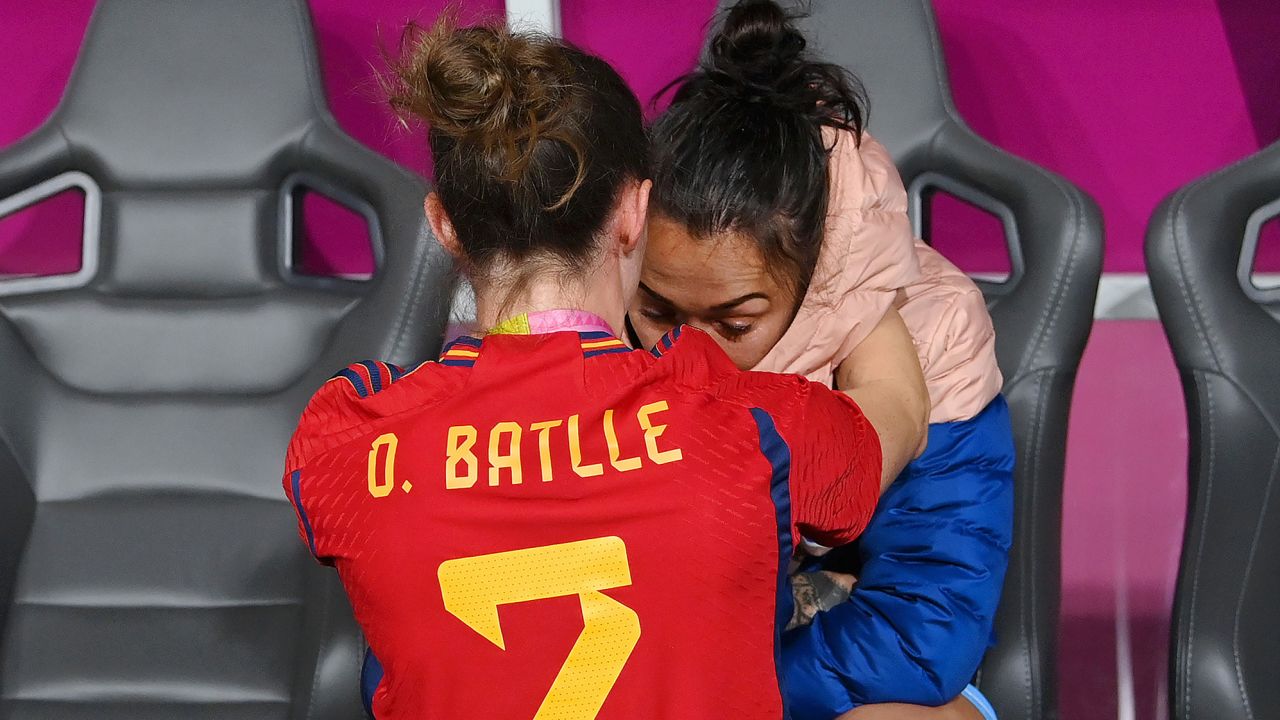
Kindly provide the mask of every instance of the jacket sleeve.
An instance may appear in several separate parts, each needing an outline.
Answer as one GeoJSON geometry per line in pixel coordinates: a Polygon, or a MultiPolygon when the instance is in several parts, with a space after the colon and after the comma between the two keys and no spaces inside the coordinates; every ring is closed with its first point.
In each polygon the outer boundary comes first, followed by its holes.
{"type": "Polygon", "coordinates": [[[930,418],[932,422],[950,422],[975,417],[999,394],[1003,380],[995,352],[995,330],[983,295],[970,279],[932,248],[922,247],[919,260],[926,273],[936,281],[928,286],[913,289],[907,302],[898,309],[904,320],[912,330],[933,405],[930,418]]]}

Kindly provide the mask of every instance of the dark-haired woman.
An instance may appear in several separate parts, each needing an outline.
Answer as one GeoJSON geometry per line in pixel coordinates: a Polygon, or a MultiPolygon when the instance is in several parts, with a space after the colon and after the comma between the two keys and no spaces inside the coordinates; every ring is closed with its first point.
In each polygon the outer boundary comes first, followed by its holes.
{"type": "MultiPolygon", "coordinates": [[[[703,328],[723,346],[740,368],[795,373],[849,392],[881,430],[927,416],[927,449],[912,461],[916,446],[884,441],[885,473],[901,475],[887,490],[852,562],[858,582],[850,597],[785,638],[782,675],[794,718],[828,718],[862,705],[893,702],[938,706],[968,691],[976,707],[985,703],[967,686],[989,644],[1012,537],[1012,433],[995,357],[993,327],[979,290],[961,271],[912,235],[905,191],[886,150],[864,131],[864,103],[855,80],[840,68],[812,59],[787,13],[770,0],[749,0],[731,8],[704,64],[677,82],[672,104],[651,129],[654,187],[650,203],[649,246],[632,324],[645,343],[681,322],[703,328]],[[913,414],[921,369],[928,392],[922,415],[913,414]]],[[[825,589],[838,598],[831,575],[819,574],[798,577],[802,601],[825,589]]]]}
{"type": "Polygon", "coordinates": [[[775,660],[790,601],[786,569],[801,536],[823,544],[848,543],[866,526],[879,494],[882,465],[876,430],[850,398],[794,376],[741,372],[702,331],[674,329],[648,352],[631,350],[617,337],[640,275],[649,187],[645,136],[639,102],[608,64],[558,41],[486,27],[456,29],[448,21],[415,36],[390,83],[396,107],[428,123],[438,190],[426,199],[428,221],[474,286],[483,336],[459,338],[439,358],[408,372],[381,362],[355,363],[326,383],[309,403],[290,444],[284,485],[298,515],[299,533],[317,559],[336,566],[377,663],[371,663],[372,711],[378,719],[404,718],[717,720],[727,717],[776,720],[784,715],[775,660]]]}

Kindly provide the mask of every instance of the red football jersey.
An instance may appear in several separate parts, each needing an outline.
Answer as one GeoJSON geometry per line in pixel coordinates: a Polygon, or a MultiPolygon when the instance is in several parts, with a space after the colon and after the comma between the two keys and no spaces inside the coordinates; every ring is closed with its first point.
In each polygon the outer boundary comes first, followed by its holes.
{"type": "Polygon", "coordinates": [[[318,560],[337,566],[358,620],[385,673],[373,703],[378,720],[405,718],[718,720],[727,717],[778,720],[783,712],[775,661],[779,632],[792,610],[786,568],[800,535],[828,546],[851,542],[866,525],[878,500],[881,457],[877,435],[848,397],[797,377],[740,372],[709,337],[693,329],[676,329],[652,352],[634,351],[604,332],[460,338],[436,361],[406,373],[380,362],[357,363],[326,383],[307,406],[289,448],[284,487],[298,512],[300,533],[318,560]]]}

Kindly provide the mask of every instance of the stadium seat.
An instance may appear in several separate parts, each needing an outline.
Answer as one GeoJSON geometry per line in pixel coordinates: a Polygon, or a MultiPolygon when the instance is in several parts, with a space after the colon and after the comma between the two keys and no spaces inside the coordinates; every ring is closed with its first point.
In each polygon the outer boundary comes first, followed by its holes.
{"type": "Polygon", "coordinates": [[[927,199],[937,190],[952,194],[1003,219],[1010,251],[1011,276],[1001,282],[980,281],[996,325],[998,357],[1012,414],[1017,446],[1015,540],[996,630],[999,643],[987,654],[977,681],[1004,720],[1046,720],[1056,717],[1055,642],[1060,591],[1060,528],[1067,422],[1075,376],[1089,332],[1101,267],[1103,235],[1100,214],[1094,202],[1065,179],[1004,152],[976,136],[960,118],[952,100],[933,11],[928,0],[813,0],[802,26],[818,55],[849,68],[864,82],[871,100],[870,131],[890,150],[910,192],[912,216],[919,233],[928,240],[927,199]]]}
{"type": "Polygon", "coordinates": [[[1146,240],[1147,265],[1155,299],[1180,372],[1188,412],[1190,451],[1187,526],[1176,588],[1171,647],[1169,705],[1176,720],[1224,720],[1280,717],[1280,684],[1275,683],[1275,669],[1280,663],[1280,624],[1273,609],[1280,594],[1280,495],[1273,486],[1280,480],[1280,289],[1259,289],[1250,278],[1262,223],[1280,214],[1280,144],[1276,144],[1240,162],[1179,189],[1163,202],[1152,217],[1146,240]]]}
{"type": "Polygon", "coordinates": [[[335,369],[369,356],[402,363],[437,352],[450,290],[447,265],[433,242],[422,242],[423,181],[354,142],[338,128],[325,103],[309,13],[304,0],[113,0],[98,4],[64,98],[50,119],[30,136],[0,152],[0,216],[70,183],[89,195],[84,268],[75,276],[0,279],[0,718],[116,719],[361,718],[358,685],[361,640],[336,574],[310,559],[281,486],[284,450],[305,400],[335,369]],[[293,268],[294,195],[301,186],[321,192],[367,217],[378,268],[368,282],[302,275],[293,268]]]}

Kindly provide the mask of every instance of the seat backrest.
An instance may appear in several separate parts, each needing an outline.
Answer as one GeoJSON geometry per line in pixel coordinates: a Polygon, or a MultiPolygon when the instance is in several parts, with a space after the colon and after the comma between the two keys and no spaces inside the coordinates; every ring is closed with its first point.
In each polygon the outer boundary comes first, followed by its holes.
{"type": "Polygon", "coordinates": [[[1243,161],[1173,192],[1154,213],[1147,234],[1147,264],[1157,305],[1180,372],[1188,410],[1190,455],[1188,516],[1175,597],[1171,650],[1170,709],[1177,720],[1219,720],[1280,717],[1280,686],[1275,681],[1275,669],[1280,663],[1280,624],[1273,609],[1280,594],[1280,461],[1280,289],[1260,290],[1248,279],[1262,222],[1280,214],[1280,147],[1280,142],[1243,161]]]}
{"type": "Polygon", "coordinates": [[[838,63],[853,72],[868,90],[870,130],[901,165],[908,156],[926,149],[941,127],[956,118],[930,4],[915,0],[898,3],[857,0],[847,3],[819,1],[812,3],[809,14],[800,23],[814,53],[825,60],[838,63]]]}
{"type": "Polygon", "coordinates": [[[0,717],[123,718],[348,718],[358,716],[359,634],[333,572],[316,566],[296,536],[296,522],[281,489],[283,452],[304,402],[331,372],[355,360],[374,356],[401,363],[433,355],[442,337],[450,287],[448,265],[423,228],[420,205],[427,189],[420,179],[360,146],[339,130],[325,104],[310,17],[304,0],[108,0],[98,4],[64,99],[44,126],[0,155],[0,175],[37,180],[81,172],[101,203],[93,265],[69,287],[25,279],[0,280],[0,646],[0,717]],[[300,277],[291,270],[292,188],[298,182],[326,191],[368,216],[378,267],[368,282],[300,277]]]}
{"type": "Polygon", "coordinates": [[[1055,653],[1060,587],[1060,533],[1067,422],[1075,375],[1090,330],[1102,255],[1102,227],[1097,205],[1065,179],[1007,154],[975,136],[955,111],[933,11],[928,0],[814,0],[790,5],[809,10],[800,24],[815,55],[850,69],[865,84],[870,100],[869,131],[889,149],[910,192],[911,211],[918,231],[927,242],[927,194],[941,187],[1003,218],[1014,272],[1006,283],[981,282],[996,328],[998,361],[1005,377],[1004,393],[1010,404],[1017,450],[1014,546],[996,625],[997,644],[987,653],[978,681],[1004,720],[1025,720],[1057,717],[1055,653]]]}

